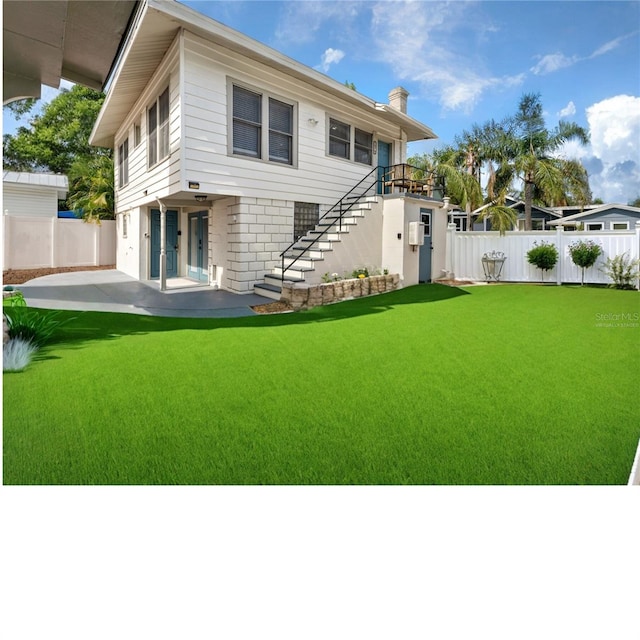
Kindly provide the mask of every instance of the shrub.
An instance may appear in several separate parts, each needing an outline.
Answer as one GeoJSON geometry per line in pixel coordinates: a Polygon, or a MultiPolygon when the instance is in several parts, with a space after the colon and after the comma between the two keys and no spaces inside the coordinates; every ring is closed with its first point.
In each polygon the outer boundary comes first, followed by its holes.
{"type": "Polygon", "coordinates": [[[3,345],[3,371],[21,371],[29,365],[34,354],[38,349],[32,341],[19,338],[13,338],[3,345]]]}
{"type": "Polygon", "coordinates": [[[581,284],[584,285],[584,270],[593,266],[598,258],[602,253],[602,247],[591,240],[585,241],[581,240],[570,244],[568,248],[572,260],[574,264],[582,268],[581,284]]]}
{"type": "Polygon", "coordinates": [[[527,252],[528,262],[533,265],[542,270],[544,280],[544,271],[553,269],[558,259],[558,251],[554,244],[548,244],[542,241],[538,246],[538,242],[534,242],[534,247],[527,252]]]}
{"type": "Polygon", "coordinates": [[[37,349],[49,341],[54,331],[70,320],[59,321],[55,319],[60,313],[59,311],[51,312],[32,310],[28,309],[22,293],[20,293],[10,298],[9,306],[5,308],[4,314],[7,320],[9,339],[19,339],[31,342],[37,349]]]}
{"type": "Polygon", "coordinates": [[[628,257],[626,252],[616,256],[612,259],[608,257],[602,270],[612,281],[608,286],[613,288],[622,289],[631,289],[635,288],[631,282],[640,276],[640,271],[638,268],[640,265],[640,259],[632,260],[628,257]]]}

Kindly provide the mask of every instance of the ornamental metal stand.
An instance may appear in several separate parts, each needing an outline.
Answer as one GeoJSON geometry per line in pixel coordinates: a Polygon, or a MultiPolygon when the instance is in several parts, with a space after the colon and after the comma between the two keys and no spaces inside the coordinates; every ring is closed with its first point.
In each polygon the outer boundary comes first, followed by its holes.
{"type": "Polygon", "coordinates": [[[503,252],[497,251],[492,251],[484,254],[481,260],[486,281],[499,281],[506,257],[503,252]]]}

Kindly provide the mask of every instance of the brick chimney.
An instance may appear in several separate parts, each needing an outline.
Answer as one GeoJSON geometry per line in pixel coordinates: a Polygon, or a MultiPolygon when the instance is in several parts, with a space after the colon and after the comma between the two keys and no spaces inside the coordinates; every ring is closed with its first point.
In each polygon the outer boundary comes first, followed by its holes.
{"type": "Polygon", "coordinates": [[[390,91],[388,97],[390,106],[391,106],[405,114],[407,113],[407,99],[409,95],[408,91],[402,87],[396,87],[390,91]]]}

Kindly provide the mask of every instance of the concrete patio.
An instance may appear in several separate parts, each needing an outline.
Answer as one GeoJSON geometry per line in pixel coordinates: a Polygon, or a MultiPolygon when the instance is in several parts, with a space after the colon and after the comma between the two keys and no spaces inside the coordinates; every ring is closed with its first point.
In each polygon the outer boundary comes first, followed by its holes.
{"type": "Polygon", "coordinates": [[[15,287],[22,292],[28,305],[37,308],[128,313],[144,315],[172,317],[237,317],[255,315],[250,306],[270,303],[269,299],[254,294],[240,295],[213,289],[190,282],[183,278],[168,281],[168,290],[164,292],[159,291],[158,283],[138,281],[117,270],[100,270],[63,273],[40,277],[15,287]]]}

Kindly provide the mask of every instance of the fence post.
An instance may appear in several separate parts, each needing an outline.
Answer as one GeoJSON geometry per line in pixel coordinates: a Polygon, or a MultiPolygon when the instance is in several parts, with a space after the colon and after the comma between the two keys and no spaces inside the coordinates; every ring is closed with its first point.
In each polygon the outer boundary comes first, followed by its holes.
{"type": "Polygon", "coordinates": [[[445,265],[445,268],[447,272],[446,277],[449,279],[455,279],[455,239],[456,227],[455,223],[452,222],[447,224],[447,261],[445,265]]]}
{"type": "MultiPolygon", "coordinates": [[[[640,220],[635,222],[635,230],[636,250],[636,254],[635,259],[640,259],[640,220]]],[[[638,276],[636,285],[636,289],[640,290],[640,268],[638,271],[638,276]]],[[[631,257],[632,261],[634,258],[632,255],[631,257]]]]}
{"type": "Polygon", "coordinates": [[[556,276],[556,283],[559,287],[562,283],[562,274],[564,263],[565,257],[565,253],[562,248],[564,227],[558,223],[556,230],[556,240],[559,257],[556,276]]]}
{"type": "Polygon", "coordinates": [[[98,223],[94,223],[94,266],[100,265],[100,226],[98,223]]]}
{"type": "Polygon", "coordinates": [[[58,266],[57,260],[58,248],[58,219],[57,212],[51,220],[51,255],[50,259],[51,267],[54,268],[58,266]]]}
{"type": "Polygon", "coordinates": [[[9,242],[10,224],[10,220],[9,211],[5,209],[3,217],[3,242],[2,267],[3,271],[7,269],[11,268],[12,260],[10,253],[10,249],[11,243],[9,242]]]}

